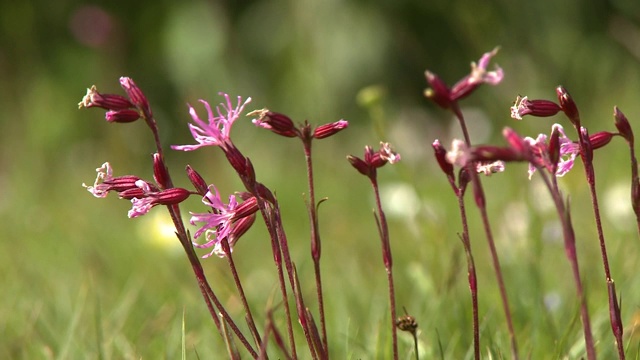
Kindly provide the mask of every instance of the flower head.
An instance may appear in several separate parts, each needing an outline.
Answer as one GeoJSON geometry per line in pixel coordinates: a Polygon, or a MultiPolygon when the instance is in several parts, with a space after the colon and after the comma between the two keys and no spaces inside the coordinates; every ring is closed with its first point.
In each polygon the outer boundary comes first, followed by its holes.
{"type": "Polygon", "coordinates": [[[294,137],[299,136],[299,131],[291,119],[287,116],[283,114],[270,111],[267,109],[261,109],[250,112],[247,116],[251,116],[258,115],[258,117],[252,120],[252,123],[257,126],[271,131],[279,135],[286,137],[294,137]]]}
{"type": "MultiPolygon", "coordinates": [[[[228,203],[224,204],[217,189],[212,184],[209,190],[202,200],[204,204],[212,208],[213,212],[203,213],[191,213],[190,223],[193,225],[196,223],[205,223],[194,233],[194,238],[198,238],[204,233],[207,241],[201,244],[194,242],[194,246],[201,248],[206,248],[213,247],[213,250],[208,254],[204,256],[205,258],[215,254],[221,257],[225,254],[220,243],[221,239],[228,238],[231,247],[241,234],[246,232],[248,219],[240,222],[240,220],[253,215],[258,211],[256,197],[251,197],[238,206],[236,195],[230,195],[228,203]],[[236,225],[241,223],[241,227],[236,225]]],[[[248,226],[254,222],[252,220],[248,226]]]]}
{"type": "MultiPolygon", "coordinates": [[[[552,132],[558,131],[559,135],[558,139],[560,147],[559,152],[559,159],[555,175],[558,177],[562,177],[573,167],[576,156],[579,154],[579,145],[570,140],[566,135],[562,126],[558,124],[554,124],[552,127],[552,132]]],[[[547,141],[547,135],[543,134],[539,134],[536,140],[527,136],[524,140],[531,146],[531,150],[537,164],[529,163],[529,180],[536,170],[536,165],[551,169],[555,166],[550,162],[549,151],[549,147],[547,141]]]]}
{"type": "Polygon", "coordinates": [[[131,199],[132,207],[128,214],[128,218],[134,218],[147,214],[154,206],[161,205],[172,205],[177,204],[187,199],[192,193],[184,188],[172,188],[159,191],[143,180],[137,180],[136,184],[142,192],[138,196],[131,199]]]}
{"type": "Polygon", "coordinates": [[[103,198],[107,196],[110,189],[108,185],[104,184],[104,181],[113,180],[113,170],[109,162],[104,162],[102,166],[96,169],[97,175],[95,180],[93,186],[89,186],[84,183],[81,185],[84,187],[91,193],[96,197],[103,198]]]}
{"type": "Polygon", "coordinates": [[[93,185],[89,186],[83,183],[82,186],[86,188],[93,196],[100,198],[105,198],[111,190],[120,193],[120,197],[124,197],[122,194],[133,189],[138,189],[136,183],[140,178],[133,175],[128,175],[116,177],[113,176],[113,170],[109,162],[105,162],[101,167],[96,169],[97,175],[93,185]]]}
{"type": "Polygon", "coordinates": [[[128,99],[120,95],[112,94],[103,94],[99,92],[94,84],[91,88],[87,88],[87,92],[80,103],[78,104],[79,108],[86,107],[84,108],[99,107],[108,110],[122,110],[134,108],[134,105],[128,99]]]}
{"type": "Polygon", "coordinates": [[[241,114],[245,105],[251,101],[251,98],[247,98],[243,104],[242,99],[239,95],[236,107],[234,108],[228,94],[219,93],[226,98],[226,103],[221,103],[216,109],[216,115],[213,111],[209,104],[203,100],[199,101],[204,104],[207,111],[208,117],[206,122],[200,119],[194,108],[189,105],[189,111],[194,123],[189,125],[190,132],[198,144],[194,145],[173,145],[172,149],[176,150],[191,151],[204,146],[220,146],[225,150],[230,142],[230,133],[231,127],[241,114]]]}
{"type": "Polygon", "coordinates": [[[464,98],[474,91],[478,86],[484,83],[491,85],[496,85],[500,83],[504,76],[503,71],[499,66],[495,66],[495,71],[487,71],[487,68],[492,57],[496,55],[500,47],[496,47],[490,52],[484,53],[477,63],[473,62],[471,64],[471,73],[456,83],[451,89],[451,100],[455,101],[464,98]]]}
{"type": "Polygon", "coordinates": [[[378,151],[374,151],[370,146],[365,146],[364,156],[364,160],[352,155],[347,156],[347,159],[356,170],[362,174],[373,180],[376,176],[376,169],[388,164],[394,164],[401,160],[401,155],[394,151],[389,143],[380,142],[380,148],[378,151]]]}
{"type": "Polygon", "coordinates": [[[551,101],[545,100],[529,100],[527,96],[522,97],[518,95],[511,109],[511,118],[518,120],[522,120],[522,117],[526,115],[530,115],[538,117],[545,117],[552,116],[558,113],[561,109],[559,105],[551,101]]]}

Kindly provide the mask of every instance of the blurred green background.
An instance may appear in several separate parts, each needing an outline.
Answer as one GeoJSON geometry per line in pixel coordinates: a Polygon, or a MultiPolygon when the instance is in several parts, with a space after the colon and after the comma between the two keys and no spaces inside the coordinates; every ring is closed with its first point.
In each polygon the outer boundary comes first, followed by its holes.
{"type": "MultiPolygon", "coordinates": [[[[87,87],[94,84],[105,93],[121,93],[117,78],[130,75],[146,93],[157,117],[164,145],[191,143],[186,102],[196,106],[198,98],[219,103],[218,91],[254,98],[248,109],[267,108],[316,125],[347,118],[351,126],[344,132],[315,144],[317,196],[330,198],[319,210],[323,244],[323,269],[331,351],[334,358],[379,358],[390,353],[385,275],[371,211],[373,204],[367,181],[345,162],[345,154],[362,155],[363,146],[389,140],[402,155],[403,162],[379,171],[391,229],[398,303],[418,319],[421,357],[470,358],[472,346],[465,259],[457,235],[461,230],[455,199],[433,159],[430,143],[438,137],[445,145],[458,133],[450,115],[423,98],[425,69],[430,69],[451,85],[469,71],[469,63],[498,45],[502,48],[494,61],[505,70],[505,80],[497,87],[483,87],[463,103],[475,143],[501,143],[500,130],[507,125],[528,136],[549,132],[552,122],[565,119],[510,120],[508,110],[517,94],[554,100],[556,86],[562,84],[571,92],[590,131],[613,130],[612,107],[617,104],[635,126],[640,113],[640,2],[632,1],[408,1],[165,1],[59,2],[0,1],[0,217],[0,358],[100,359],[179,358],[185,319],[187,359],[224,357],[222,342],[211,322],[187,263],[160,207],[133,221],[125,217],[130,204],[113,196],[96,200],[80,186],[93,181],[96,167],[109,160],[117,175],[132,174],[151,179],[152,140],[143,123],[107,125],[100,110],[76,109],[87,87]]],[[[584,355],[573,285],[554,214],[538,179],[527,180],[525,164],[515,164],[484,182],[522,354],[536,358],[584,355]]],[[[638,356],[639,336],[634,334],[640,303],[638,264],[640,245],[628,199],[629,166],[627,145],[617,140],[596,153],[595,164],[613,275],[622,298],[628,354],[638,356]]],[[[255,128],[248,118],[237,123],[231,135],[239,148],[253,160],[259,179],[278,194],[309,307],[316,309],[303,193],[307,191],[300,143],[255,128]]],[[[614,356],[602,266],[581,165],[560,181],[571,200],[581,260],[599,354],[605,359],[614,356]]],[[[482,354],[509,357],[508,338],[486,244],[476,212],[469,200],[472,241],[479,273],[482,354]]],[[[258,224],[238,243],[234,255],[261,327],[269,298],[278,303],[276,279],[264,226],[258,224]]],[[[226,195],[242,187],[218,150],[209,148],[190,153],[168,152],[167,161],[177,185],[187,186],[184,165],[191,164],[226,195]]],[[[235,317],[243,316],[225,261],[212,257],[203,262],[212,285],[235,317]]],[[[412,340],[408,334],[399,334],[402,358],[412,358],[412,340]]],[[[197,198],[187,201],[182,212],[204,210],[197,198]]]]}

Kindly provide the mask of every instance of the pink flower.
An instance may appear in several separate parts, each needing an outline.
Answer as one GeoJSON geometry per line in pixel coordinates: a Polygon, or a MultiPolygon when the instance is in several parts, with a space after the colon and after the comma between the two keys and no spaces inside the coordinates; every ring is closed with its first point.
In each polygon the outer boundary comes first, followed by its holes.
{"type": "Polygon", "coordinates": [[[139,180],[134,184],[142,191],[138,196],[131,199],[132,204],[132,208],[128,213],[128,218],[134,218],[147,214],[155,205],[171,205],[178,204],[188,198],[193,193],[183,188],[172,188],[159,191],[143,180],[139,180]]]}
{"type": "MultiPolygon", "coordinates": [[[[208,192],[202,199],[203,203],[213,209],[213,213],[191,213],[192,216],[190,222],[193,226],[197,222],[201,222],[205,224],[194,234],[194,238],[198,238],[206,231],[212,229],[216,229],[216,236],[223,237],[229,234],[231,220],[235,213],[234,209],[237,207],[237,201],[235,195],[230,195],[228,204],[225,205],[221,200],[219,192],[215,186],[211,185],[208,192]]],[[[207,236],[209,241],[202,245],[195,244],[198,247],[208,247],[212,246],[212,239],[211,241],[208,234],[207,236]]]]}
{"type": "Polygon", "coordinates": [[[111,166],[109,162],[104,162],[101,167],[96,169],[97,176],[94,182],[93,186],[89,186],[83,183],[82,186],[84,187],[91,193],[96,197],[100,198],[104,198],[108,195],[108,191],[111,190],[111,186],[103,183],[113,179],[113,171],[111,166]]]}
{"type": "MultiPolygon", "coordinates": [[[[576,156],[579,154],[579,145],[570,140],[566,135],[562,126],[558,124],[554,124],[552,127],[552,132],[557,129],[560,134],[559,140],[560,146],[560,157],[555,175],[558,177],[562,177],[573,167],[576,156]]],[[[530,145],[535,158],[538,160],[539,164],[548,168],[552,168],[552,164],[549,163],[547,135],[543,134],[539,134],[535,140],[527,136],[524,140],[530,145]]],[[[530,180],[536,170],[536,166],[530,163],[528,171],[530,180]]]]}
{"type": "Polygon", "coordinates": [[[500,83],[504,76],[503,71],[500,67],[496,66],[494,71],[487,71],[487,68],[492,57],[496,55],[499,49],[497,46],[490,52],[485,53],[479,60],[478,63],[472,62],[470,74],[466,76],[455,84],[451,89],[450,95],[450,99],[454,101],[461,99],[467,96],[472,92],[480,85],[484,83],[491,85],[496,85],[500,83]]]}
{"type": "Polygon", "coordinates": [[[212,208],[213,212],[203,213],[191,213],[190,223],[193,225],[196,223],[205,223],[194,233],[194,239],[206,234],[206,242],[201,244],[194,242],[194,246],[200,248],[206,248],[213,247],[212,251],[202,258],[206,258],[214,254],[220,257],[224,257],[225,253],[220,242],[226,237],[232,252],[233,246],[240,236],[245,233],[253,223],[255,213],[258,209],[257,202],[254,196],[239,204],[238,203],[235,195],[230,195],[228,204],[224,204],[221,199],[218,191],[212,184],[209,190],[202,200],[204,204],[212,208]]]}
{"type": "Polygon", "coordinates": [[[448,163],[461,167],[465,167],[471,156],[470,152],[465,142],[455,138],[452,142],[451,149],[446,154],[446,159],[448,163]]]}
{"type": "Polygon", "coordinates": [[[189,105],[189,111],[194,123],[189,125],[192,136],[199,143],[195,145],[173,145],[172,149],[176,150],[191,151],[204,146],[219,146],[225,149],[230,142],[230,133],[231,127],[241,114],[245,105],[251,101],[250,97],[242,104],[242,98],[238,96],[238,102],[235,109],[232,104],[229,95],[224,93],[218,93],[226,98],[226,103],[221,103],[216,109],[217,116],[215,115],[209,104],[203,100],[199,101],[204,104],[207,111],[208,117],[206,122],[199,118],[194,108],[189,105]]]}

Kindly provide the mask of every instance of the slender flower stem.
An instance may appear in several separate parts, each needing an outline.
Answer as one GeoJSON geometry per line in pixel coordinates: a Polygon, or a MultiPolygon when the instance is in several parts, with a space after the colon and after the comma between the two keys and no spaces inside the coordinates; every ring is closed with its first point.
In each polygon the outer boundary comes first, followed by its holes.
{"type": "Polygon", "coordinates": [[[305,314],[306,308],[303,297],[296,280],[297,276],[294,264],[291,260],[288,247],[288,243],[280,215],[278,203],[274,204],[274,220],[276,232],[279,240],[282,253],[290,283],[291,288],[293,289],[296,303],[296,307],[298,315],[298,319],[301,325],[310,351],[313,358],[318,358],[314,350],[313,341],[311,337],[311,324],[307,321],[306,312],[305,314]]]}
{"type": "Polygon", "coordinates": [[[383,260],[387,275],[389,294],[392,337],[394,359],[398,360],[397,334],[396,321],[396,312],[395,295],[392,266],[393,266],[388,227],[385,215],[381,203],[378,184],[375,176],[370,177],[375,196],[377,211],[377,215],[376,219],[378,223],[378,227],[381,239],[383,260]]]}
{"type": "MultiPolygon", "coordinates": [[[[470,164],[468,170],[472,180],[475,201],[480,211],[482,220],[492,259],[494,269],[498,283],[504,312],[509,333],[513,359],[518,359],[518,351],[514,328],[507,295],[501,268],[486,209],[486,202],[483,189],[474,164],[470,164]]],[[[463,134],[467,146],[471,146],[470,138],[463,115],[458,105],[456,104],[451,108],[460,123],[463,134]]]]}
{"type": "Polygon", "coordinates": [[[571,266],[578,297],[580,302],[581,316],[588,360],[596,360],[596,355],[593,338],[591,330],[586,297],[584,292],[580,275],[576,249],[575,244],[575,235],[571,223],[570,213],[565,206],[564,202],[555,182],[550,182],[543,168],[538,170],[542,177],[545,184],[549,190],[555,204],[563,229],[563,234],[566,254],[571,266]]]}
{"type": "MultiPolygon", "coordinates": [[[[283,300],[287,326],[288,335],[292,358],[296,359],[297,355],[289,305],[286,287],[286,283],[284,279],[284,273],[282,265],[282,259],[281,246],[277,235],[275,222],[271,213],[264,200],[260,197],[256,195],[257,203],[271,239],[272,248],[272,252],[278,275],[279,284],[283,300]]],[[[253,194],[257,195],[258,192],[254,189],[252,189],[253,194]]]]}
{"type": "MultiPolygon", "coordinates": [[[[608,286],[614,282],[611,275],[606,246],[597,197],[595,173],[590,157],[585,156],[586,150],[583,141],[579,141],[586,179],[589,185],[592,204],[598,235],[608,294],[609,299],[616,299],[615,286],[608,286]]],[[[621,360],[625,359],[624,350],[624,345],[622,339],[622,332],[620,326],[618,306],[615,300],[609,301],[610,319],[612,331],[615,338],[618,351],[618,355],[621,360]]],[[[588,136],[585,136],[585,141],[589,141],[588,136]]],[[[578,128],[578,136],[582,136],[578,128]]]]}
{"type": "MultiPolygon", "coordinates": [[[[210,301],[212,301],[241,342],[255,359],[258,355],[241,332],[235,323],[226,311],[211,288],[205,275],[201,264],[193,248],[192,244],[180,215],[180,210],[178,205],[169,205],[168,209],[176,230],[176,232],[189,260],[210,313],[218,329],[222,333],[222,329],[215,311],[210,301]]],[[[143,109],[144,113],[144,118],[150,129],[153,134],[157,152],[162,160],[164,158],[163,151],[155,119],[148,109],[143,109]]],[[[174,187],[168,169],[166,172],[166,184],[167,188],[174,187]]]]}
{"type": "Polygon", "coordinates": [[[214,309],[210,301],[212,301],[225,320],[229,325],[245,348],[248,350],[252,357],[256,358],[258,355],[226,311],[221,303],[211,288],[207,280],[202,267],[188,237],[185,229],[179,214],[179,210],[177,205],[170,205],[169,211],[176,227],[176,231],[186,253],[198,282],[205,301],[214,321],[221,331],[221,328],[214,309]]]}
{"type": "Polygon", "coordinates": [[[261,343],[261,339],[254,320],[249,306],[239,277],[235,265],[230,247],[227,238],[224,238],[221,243],[227,259],[237,289],[244,307],[246,313],[246,317],[248,327],[251,332],[257,347],[259,348],[261,343]]]}
{"type": "Polygon", "coordinates": [[[458,189],[458,193],[457,195],[463,230],[461,238],[467,259],[468,271],[468,278],[470,291],[471,295],[472,305],[473,334],[474,346],[474,359],[479,360],[480,358],[479,324],[477,275],[476,275],[475,264],[471,250],[469,235],[468,223],[466,215],[466,210],[464,202],[464,194],[462,189],[458,189]]]}
{"type": "Polygon", "coordinates": [[[311,253],[314,264],[315,280],[321,326],[323,347],[326,354],[328,354],[328,344],[324,308],[323,294],[320,268],[321,246],[321,241],[318,226],[317,210],[316,205],[311,151],[311,139],[307,141],[303,141],[307,168],[307,175],[309,191],[309,202],[308,206],[310,226],[311,248],[311,253]]]}

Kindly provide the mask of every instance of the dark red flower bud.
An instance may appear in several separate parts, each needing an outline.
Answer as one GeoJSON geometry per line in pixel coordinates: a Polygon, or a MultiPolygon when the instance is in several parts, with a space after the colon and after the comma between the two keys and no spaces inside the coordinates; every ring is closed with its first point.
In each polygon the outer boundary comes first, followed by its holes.
{"type": "Polygon", "coordinates": [[[617,299],[615,284],[613,280],[607,280],[608,291],[609,297],[610,321],[613,332],[617,340],[622,339],[623,333],[623,325],[622,320],[620,314],[620,306],[617,299]]]}
{"type": "Polygon", "coordinates": [[[630,144],[634,144],[634,137],[632,129],[629,122],[624,114],[619,110],[617,106],[614,109],[614,113],[615,125],[619,132],[621,136],[623,136],[630,144]]]}
{"type": "Polygon", "coordinates": [[[368,163],[361,159],[357,157],[352,155],[347,155],[347,159],[354,168],[363,175],[370,177],[373,171],[374,172],[375,171],[368,163]]]}
{"type": "Polygon", "coordinates": [[[132,188],[119,192],[119,194],[118,194],[120,198],[130,200],[134,198],[138,198],[139,199],[148,197],[148,194],[142,189],[138,187],[134,187],[136,188],[132,188]]]}
{"type": "Polygon", "coordinates": [[[135,83],[131,78],[125,77],[120,77],[120,83],[123,88],[129,97],[129,98],[134,105],[145,112],[147,114],[151,113],[148,101],[146,97],[139,87],[135,83]]]}
{"type": "Polygon", "coordinates": [[[580,129],[580,118],[578,109],[576,104],[571,96],[563,86],[557,86],[556,91],[561,109],[572,123],[576,129],[580,129]]]}
{"type": "Polygon", "coordinates": [[[512,128],[506,127],[502,131],[503,136],[513,150],[526,156],[529,152],[529,144],[516,132],[512,128]]]}
{"type": "Polygon", "coordinates": [[[425,72],[426,79],[430,87],[424,91],[424,95],[429,99],[433,101],[442,108],[446,109],[450,107],[452,102],[449,88],[446,85],[438,76],[428,71],[425,72]]]}
{"type": "Polygon", "coordinates": [[[120,192],[125,191],[131,189],[136,189],[138,188],[135,183],[141,178],[131,175],[126,176],[116,177],[109,180],[105,180],[102,184],[108,185],[108,191],[113,191],[120,192]]]}
{"type": "Polygon", "coordinates": [[[446,156],[447,152],[445,148],[440,144],[439,140],[436,139],[433,143],[432,146],[434,150],[434,154],[439,165],[441,169],[449,179],[455,179],[453,169],[453,165],[446,160],[446,156]]]}
{"type": "Polygon", "coordinates": [[[140,118],[140,114],[135,110],[125,109],[123,110],[110,110],[105,113],[105,118],[107,122],[124,123],[130,123],[135,121],[140,118]]]}
{"type": "Polygon", "coordinates": [[[232,220],[240,219],[251,215],[255,213],[259,210],[256,197],[252,196],[237,206],[235,210],[234,209],[234,214],[232,220]]]}
{"type": "Polygon", "coordinates": [[[327,124],[322,125],[317,127],[314,131],[313,137],[317,139],[322,139],[333,135],[339,132],[344,129],[348,126],[348,121],[340,119],[339,121],[327,124]]]}
{"type": "Polygon", "coordinates": [[[200,174],[196,171],[189,165],[187,165],[186,169],[188,177],[198,193],[202,196],[205,196],[208,191],[208,187],[207,184],[200,174]]]}
{"type": "Polygon", "coordinates": [[[482,146],[475,146],[470,149],[471,161],[491,162],[500,160],[503,161],[522,161],[526,160],[522,152],[516,151],[510,147],[487,146],[480,145],[482,146]]]}
{"type": "Polygon", "coordinates": [[[581,144],[581,154],[584,164],[592,164],[593,156],[593,148],[588,131],[585,127],[580,127],[579,140],[581,144]]]}
{"type": "Polygon", "coordinates": [[[159,153],[153,153],[153,161],[154,179],[161,189],[165,189],[170,187],[169,180],[170,176],[162,158],[159,153]]]}
{"type": "Polygon", "coordinates": [[[552,168],[551,174],[556,174],[559,160],[560,160],[560,132],[557,127],[554,126],[549,141],[548,149],[549,159],[551,164],[552,168]]]}
{"type": "Polygon", "coordinates": [[[108,110],[119,110],[130,109],[135,106],[126,98],[120,95],[110,94],[100,94],[94,84],[91,88],[87,89],[87,93],[79,104],[79,108],[85,107],[86,108],[95,107],[99,107],[108,110]]]}
{"type": "Polygon", "coordinates": [[[463,196],[467,188],[467,186],[471,181],[471,177],[466,167],[464,167],[460,169],[458,176],[458,186],[460,193],[461,194],[458,194],[463,196]]]}
{"type": "Polygon", "coordinates": [[[557,114],[561,109],[559,105],[549,100],[529,100],[527,96],[523,97],[518,96],[515,101],[513,106],[511,108],[511,118],[518,120],[522,120],[522,117],[526,115],[531,115],[537,117],[548,117],[557,114]]]}
{"type": "Polygon", "coordinates": [[[238,220],[233,224],[233,228],[229,234],[227,240],[230,246],[233,247],[237,242],[239,238],[243,235],[251,228],[254,223],[256,218],[256,213],[244,217],[238,220]]]}
{"type": "Polygon", "coordinates": [[[256,110],[251,112],[246,116],[252,116],[257,114],[258,118],[252,121],[255,125],[270,130],[279,135],[287,137],[294,137],[298,136],[298,132],[292,120],[287,116],[283,114],[270,111],[266,109],[256,110]]]}
{"type": "Polygon", "coordinates": [[[164,205],[172,205],[180,203],[188,198],[192,193],[186,189],[182,188],[169,188],[171,189],[164,190],[154,195],[154,203],[164,205]]]}
{"type": "Polygon", "coordinates": [[[591,145],[594,150],[603,147],[609,143],[613,137],[617,135],[617,134],[605,131],[603,131],[590,135],[589,137],[591,145]]]}
{"type": "Polygon", "coordinates": [[[264,185],[262,183],[256,182],[255,186],[258,196],[272,204],[276,204],[276,200],[274,195],[272,191],[264,185]]]}

